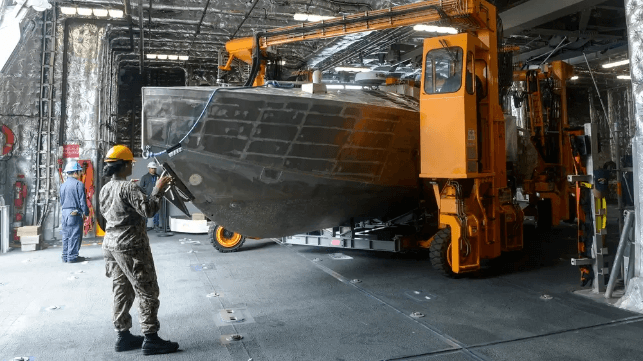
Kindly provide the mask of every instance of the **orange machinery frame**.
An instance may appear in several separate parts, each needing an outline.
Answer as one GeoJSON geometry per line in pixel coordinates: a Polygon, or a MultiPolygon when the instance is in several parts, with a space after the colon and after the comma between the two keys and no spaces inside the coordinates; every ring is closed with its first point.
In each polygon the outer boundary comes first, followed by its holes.
{"type": "MultiPolygon", "coordinates": [[[[448,94],[427,94],[423,88],[420,99],[421,133],[421,177],[432,182],[439,209],[440,230],[450,230],[452,242],[444,261],[448,263],[447,275],[479,270],[481,258],[496,258],[503,251],[522,249],[522,230],[523,212],[513,203],[511,190],[507,187],[504,116],[499,103],[498,82],[498,50],[495,7],[484,0],[430,0],[408,5],[271,30],[254,37],[232,40],[225,44],[229,55],[228,63],[220,68],[228,71],[235,58],[250,64],[258,51],[263,52],[270,46],[314,39],[328,38],[366,31],[379,30],[424,23],[435,23],[467,30],[462,34],[424,39],[424,53],[447,46],[458,46],[475,56],[475,75],[480,78],[486,95],[479,103],[475,94],[465,92],[464,77],[459,91],[448,94]],[[481,150],[474,147],[479,138],[481,142],[481,150]]],[[[430,248],[437,235],[417,243],[419,247],[430,248]]],[[[254,82],[255,86],[264,84],[262,65],[254,82]]]]}
{"type": "MultiPolygon", "coordinates": [[[[495,7],[483,3],[488,11],[485,26],[475,31],[450,36],[424,39],[424,49],[428,59],[428,49],[461,48],[463,53],[461,85],[457,92],[432,94],[423,86],[420,94],[421,140],[421,177],[431,179],[440,213],[439,220],[440,228],[450,231],[451,242],[447,252],[447,260],[451,270],[455,274],[474,271],[480,268],[480,259],[498,257],[502,252],[523,249],[523,212],[514,202],[511,189],[507,186],[505,136],[505,118],[499,103],[498,80],[498,51],[495,7]],[[468,89],[466,81],[467,75],[471,84],[468,89]],[[477,81],[481,82],[480,87],[474,86],[477,81]]],[[[423,85],[427,80],[427,60],[423,69],[423,85]]]]}
{"type": "MultiPolygon", "coordinates": [[[[493,12],[494,16],[491,20],[495,22],[495,7],[483,0],[424,0],[416,3],[332,18],[331,19],[272,29],[259,34],[255,37],[248,37],[230,40],[225,45],[229,56],[226,64],[218,68],[227,71],[231,70],[232,60],[237,59],[252,65],[257,47],[264,55],[268,47],[309,40],[330,38],[368,31],[381,30],[427,23],[436,23],[440,25],[451,26],[466,30],[474,30],[485,26],[489,21],[488,15],[493,12]]],[[[260,69],[253,85],[259,86],[264,84],[265,66],[265,61],[259,65],[260,69]]]]}
{"type": "Polygon", "coordinates": [[[567,99],[567,81],[574,75],[573,66],[561,61],[555,61],[546,66],[545,70],[526,70],[514,72],[514,81],[521,81],[526,82],[527,90],[527,99],[529,106],[529,134],[532,142],[538,151],[538,160],[531,179],[525,179],[521,181],[525,195],[529,195],[530,206],[525,210],[528,214],[548,219],[539,219],[539,226],[546,222],[545,228],[558,225],[563,220],[574,220],[576,211],[571,207],[573,203],[571,199],[576,192],[575,186],[567,181],[567,175],[573,173],[575,167],[572,152],[571,137],[583,134],[582,130],[569,130],[567,99]],[[550,107],[543,103],[543,95],[541,87],[541,81],[551,81],[553,94],[560,98],[560,103],[550,107]],[[547,154],[546,148],[554,146],[556,154],[547,154]],[[539,202],[542,200],[550,200],[550,204],[539,202]],[[535,88],[530,90],[530,81],[535,88]],[[550,209],[539,209],[546,206],[550,209]]]}

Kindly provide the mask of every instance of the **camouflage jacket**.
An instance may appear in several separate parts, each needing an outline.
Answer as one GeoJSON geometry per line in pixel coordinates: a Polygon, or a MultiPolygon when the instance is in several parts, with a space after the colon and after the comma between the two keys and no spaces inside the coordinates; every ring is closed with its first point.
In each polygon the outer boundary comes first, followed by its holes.
{"type": "Polygon", "coordinates": [[[146,225],[147,218],[151,217],[159,210],[161,196],[155,187],[150,196],[146,196],[139,186],[127,180],[119,180],[113,179],[102,187],[99,197],[101,212],[106,221],[105,236],[103,242],[103,249],[119,252],[139,249],[145,247],[149,247],[149,240],[147,236],[146,225]]]}

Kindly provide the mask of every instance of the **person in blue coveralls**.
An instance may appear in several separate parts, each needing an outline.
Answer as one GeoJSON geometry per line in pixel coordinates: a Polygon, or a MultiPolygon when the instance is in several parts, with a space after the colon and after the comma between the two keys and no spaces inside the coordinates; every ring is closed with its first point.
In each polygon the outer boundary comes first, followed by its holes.
{"type": "Polygon", "coordinates": [[[78,162],[74,161],[68,163],[63,171],[68,175],[66,181],[60,186],[60,201],[62,208],[61,233],[63,244],[62,261],[66,263],[73,263],[85,261],[87,259],[78,255],[82,240],[84,217],[89,216],[89,211],[86,200],[85,186],[79,180],[82,170],[78,162]]]}
{"type": "MultiPolygon", "coordinates": [[[[157,167],[156,163],[153,161],[147,165],[148,171],[146,174],[141,177],[139,185],[147,196],[150,196],[157,181],[160,176],[156,173],[157,167]]],[[[154,228],[158,231],[160,230],[160,221],[159,212],[156,212],[153,218],[153,224],[154,228]]],[[[152,228],[148,228],[149,231],[152,228]]]]}

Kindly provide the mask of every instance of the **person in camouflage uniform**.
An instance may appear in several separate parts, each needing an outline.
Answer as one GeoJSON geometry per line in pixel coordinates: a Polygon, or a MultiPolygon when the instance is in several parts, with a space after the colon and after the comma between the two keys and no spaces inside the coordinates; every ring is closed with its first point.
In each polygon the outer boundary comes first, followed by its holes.
{"type": "Polygon", "coordinates": [[[104,174],[113,178],[101,188],[99,199],[101,212],[106,221],[106,226],[103,244],[103,251],[106,264],[106,275],[113,279],[113,320],[118,336],[115,348],[117,352],[130,350],[142,347],[144,355],[174,352],[178,350],[178,343],[164,340],[157,335],[160,326],[157,316],[159,305],[159,291],[152,253],[146,231],[146,220],[160,209],[161,191],[170,181],[170,177],[161,177],[156,183],[149,197],[135,184],[125,179],[132,174],[133,153],[125,146],[118,145],[108,151],[105,162],[104,174]],[[129,312],[136,295],[139,299],[139,308],[140,324],[145,337],[131,335],[129,330],[132,326],[132,319],[129,312]]]}

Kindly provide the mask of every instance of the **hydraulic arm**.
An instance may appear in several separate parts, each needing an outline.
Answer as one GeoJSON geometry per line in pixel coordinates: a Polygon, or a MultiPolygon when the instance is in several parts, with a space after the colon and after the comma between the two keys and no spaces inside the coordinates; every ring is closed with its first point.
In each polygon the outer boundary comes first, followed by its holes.
{"type": "Polygon", "coordinates": [[[428,0],[422,2],[324,20],[279,28],[256,34],[256,36],[231,40],[226,43],[226,50],[230,53],[226,66],[219,66],[223,70],[230,70],[233,59],[238,59],[252,65],[255,74],[254,85],[262,85],[265,66],[261,61],[267,47],[308,40],[332,38],[361,32],[381,30],[420,24],[436,23],[439,25],[455,27],[460,29],[471,30],[487,27],[496,21],[495,15],[491,16],[491,10],[492,6],[484,1],[476,0],[428,0]]]}

